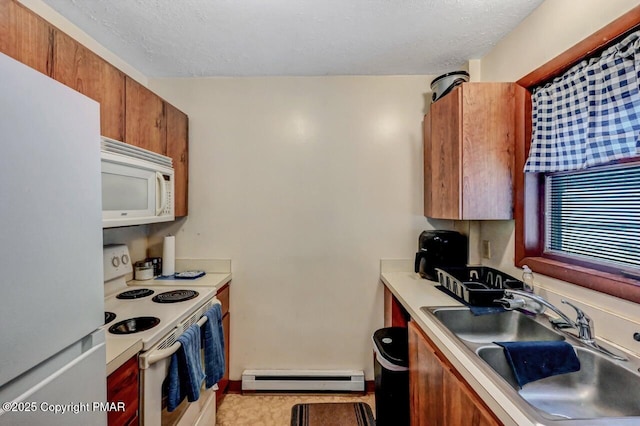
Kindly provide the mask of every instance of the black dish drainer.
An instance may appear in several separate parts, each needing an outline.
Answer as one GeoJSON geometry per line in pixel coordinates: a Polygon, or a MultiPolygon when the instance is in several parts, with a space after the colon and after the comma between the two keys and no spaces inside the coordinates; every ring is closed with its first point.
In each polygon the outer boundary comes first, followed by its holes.
{"type": "Polygon", "coordinates": [[[449,293],[463,300],[472,306],[499,306],[493,301],[504,297],[504,289],[523,289],[524,285],[523,282],[511,276],[493,268],[480,266],[476,267],[470,266],[465,267],[441,267],[436,269],[440,285],[449,293]]]}

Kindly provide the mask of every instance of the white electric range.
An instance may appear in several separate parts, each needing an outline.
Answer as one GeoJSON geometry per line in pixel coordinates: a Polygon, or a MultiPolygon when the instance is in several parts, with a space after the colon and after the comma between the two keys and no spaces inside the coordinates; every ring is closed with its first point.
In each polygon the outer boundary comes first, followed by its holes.
{"type": "Polygon", "coordinates": [[[119,299],[118,295],[125,293],[133,293],[130,289],[125,289],[105,298],[105,312],[116,314],[114,318],[106,324],[108,333],[107,342],[111,339],[126,338],[132,334],[142,340],[143,350],[148,350],[165,336],[169,335],[176,326],[193,314],[210,307],[212,299],[215,295],[215,288],[207,288],[199,287],[197,291],[178,287],[167,287],[159,289],[151,287],[147,289],[140,287],[140,290],[133,290],[139,294],[143,294],[142,290],[148,290],[149,295],[133,299],[119,299]],[[173,296],[184,297],[193,297],[189,299],[173,303],[161,303],[156,301],[158,297],[166,299],[166,295],[170,301],[173,296]]]}
{"type": "Polygon", "coordinates": [[[154,280],[133,282],[133,286],[127,284],[125,277],[133,271],[126,245],[115,245],[104,247],[105,289],[105,321],[110,320],[106,325],[109,339],[127,338],[126,336],[134,335],[143,342],[143,350],[147,350],[168,334],[180,323],[193,314],[209,306],[216,293],[216,288],[199,285],[193,289],[189,289],[189,282],[180,282],[172,281],[173,285],[166,285],[164,280],[154,280]],[[108,313],[116,314],[113,319],[108,313]],[[137,318],[146,318],[137,322],[137,318]]]}
{"type": "Polygon", "coordinates": [[[104,246],[103,255],[104,263],[105,297],[105,324],[107,352],[110,346],[117,346],[121,343],[129,343],[133,338],[142,342],[142,351],[139,355],[140,377],[140,411],[141,425],[152,426],[163,424],[197,424],[197,419],[215,416],[215,390],[202,388],[200,399],[192,403],[185,401],[171,414],[162,406],[163,396],[163,383],[166,378],[171,357],[179,345],[176,340],[187,328],[196,323],[201,324],[204,313],[219,301],[215,298],[216,288],[201,285],[189,287],[190,281],[175,283],[180,285],[155,285],[154,280],[126,283],[126,276],[133,272],[127,245],[104,246]]]}

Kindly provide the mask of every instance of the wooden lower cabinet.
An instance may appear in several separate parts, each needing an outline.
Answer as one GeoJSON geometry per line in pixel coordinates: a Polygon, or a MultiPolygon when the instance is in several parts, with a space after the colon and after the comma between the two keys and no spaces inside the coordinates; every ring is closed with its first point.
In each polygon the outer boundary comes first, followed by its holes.
{"type": "Polygon", "coordinates": [[[222,400],[229,385],[229,378],[230,362],[229,358],[230,352],[230,320],[229,303],[230,295],[229,290],[230,286],[226,283],[221,289],[216,296],[222,303],[222,322],[225,345],[225,372],[223,378],[218,383],[218,389],[216,392],[216,402],[218,406],[222,400]]]}
{"type": "Polygon", "coordinates": [[[493,426],[502,424],[462,378],[457,373],[454,368],[423,332],[415,322],[410,321],[408,325],[409,345],[409,373],[411,408],[411,426],[493,426]]]}
{"type": "Polygon", "coordinates": [[[222,319],[223,330],[225,341],[225,372],[223,377],[218,384],[219,387],[218,394],[222,395],[227,390],[229,382],[229,341],[230,319],[230,315],[228,312],[222,319]]]}
{"type": "Polygon", "coordinates": [[[139,376],[138,357],[135,355],[127,361],[107,378],[107,398],[108,402],[124,402],[125,406],[125,411],[109,411],[107,419],[110,426],[133,425],[138,425],[139,401],[139,376]]]}
{"type": "Polygon", "coordinates": [[[406,328],[410,317],[409,313],[404,308],[401,304],[388,288],[384,285],[384,327],[401,327],[406,328]]]}

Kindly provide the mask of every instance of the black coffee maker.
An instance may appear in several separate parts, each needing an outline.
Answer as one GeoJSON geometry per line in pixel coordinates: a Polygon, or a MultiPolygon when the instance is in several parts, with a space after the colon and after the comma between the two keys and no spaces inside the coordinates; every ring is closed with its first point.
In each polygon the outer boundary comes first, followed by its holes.
{"type": "Polygon", "coordinates": [[[437,275],[434,268],[445,266],[466,266],[468,249],[467,237],[455,231],[438,230],[422,231],[419,237],[419,250],[416,254],[415,263],[415,272],[420,274],[422,278],[437,281],[437,275]]]}

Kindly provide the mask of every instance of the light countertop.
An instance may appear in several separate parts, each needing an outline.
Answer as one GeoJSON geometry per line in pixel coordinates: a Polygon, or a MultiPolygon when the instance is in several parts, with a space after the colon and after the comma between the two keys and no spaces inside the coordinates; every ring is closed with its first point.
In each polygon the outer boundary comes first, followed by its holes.
{"type": "Polygon", "coordinates": [[[116,340],[112,339],[108,339],[106,343],[107,369],[107,376],[114,372],[128,360],[142,350],[143,345],[141,340],[135,337],[129,338],[121,338],[116,340]]]}
{"type": "MultiPolygon", "coordinates": [[[[547,419],[524,401],[485,364],[458,339],[441,325],[435,318],[422,312],[421,307],[461,306],[461,303],[436,288],[439,283],[421,278],[417,273],[409,272],[413,267],[413,262],[405,260],[381,260],[381,280],[410,315],[412,319],[432,341],[461,375],[499,419],[506,425],[531,426],[547,425],[566,426],[572,425],[589,426],[614,424],[619,425],[638,425],[638,417],[595,418],[591,419],[547,419]]],[[[615,349],[628,356],[632,356],[617,348],[615,349]]]]}
{"type": "Polygon", "coordinates": [[[418,274],[411,272],[383,272],[380,277],[383,282],[407,311],[412,318],[438,347],[468,383],[505,425],[538,425],[536,421],[529,419],[527,415],[519,410],[492,381],[476,364],[465,351],[461,349],[460,343],[447,336],[431,318],[422,312],[420,308],[424,306],[461,306],[460,302],[455,300],[436,288],[437,282],[422,279],[418,274]]]}
{"type": "Polygon", "coordinates": [[[219,289],[231,280],[231,273],[211,273],[207,272],[206,275],[196,279],[163,279],[141,280],[132,280],[128,282],[128,285],[142,286],[161,286],[163,285],[175,287],[214,287],[219,289]]]}

